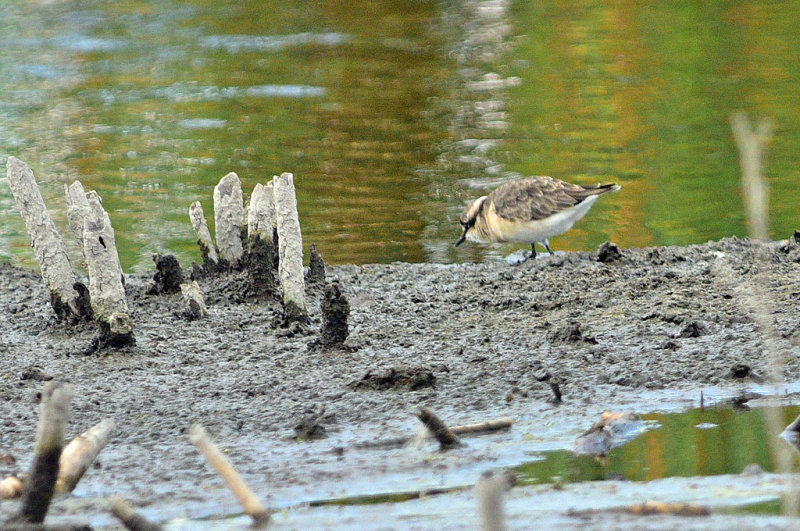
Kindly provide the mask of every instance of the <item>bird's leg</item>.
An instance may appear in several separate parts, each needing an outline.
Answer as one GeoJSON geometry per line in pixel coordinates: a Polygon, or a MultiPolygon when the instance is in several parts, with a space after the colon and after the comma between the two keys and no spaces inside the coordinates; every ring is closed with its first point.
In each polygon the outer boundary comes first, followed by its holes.
{"type": "Polygon", "coordinates": [[[535,243],[531,243],[531,253],[526,260],[530,259],[534,259],[536,258],[536,254],[535,243]]]}
{"type": "Polygon", "coordinates": [[[546,249],[550,255],[553,255],[553,253],[549,245],[549,243],[548,239],[545,239],[544,241],[544,245],[546,249]]]}

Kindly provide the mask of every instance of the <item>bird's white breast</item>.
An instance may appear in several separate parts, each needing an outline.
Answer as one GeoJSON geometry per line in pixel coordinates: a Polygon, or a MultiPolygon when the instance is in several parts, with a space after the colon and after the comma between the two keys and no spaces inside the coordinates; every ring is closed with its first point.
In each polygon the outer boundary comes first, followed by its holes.
{"type": "Polygon", "coordinates": [[[571,227],[587,213],[599,196],[593,195],[578,204],[540,220],[509,220],[499,217],[491,210],[487,219],[487,224],[499,241],[511,241],[531,243],[540,242],[568,231],[571,227]]]}

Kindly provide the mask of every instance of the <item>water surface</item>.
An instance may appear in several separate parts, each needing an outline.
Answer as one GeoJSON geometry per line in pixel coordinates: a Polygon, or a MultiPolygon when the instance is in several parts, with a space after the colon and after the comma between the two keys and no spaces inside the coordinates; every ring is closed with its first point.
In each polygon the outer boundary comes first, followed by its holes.
{"type": "MultiPolygon", "coordinates": [[[[451,247],[458,234],[457,217],[466,202],[512,176],[545,174],[579,183],[620,182],[624,190],[602,199],[575,229],[551,242],[556,250],[592,249],[608,238],[623,246],[694,243],[746,232],[740,194],[737,154],[728,128],[728,115],[738,109],[774,118],[775,132],[766,167],[772,188],[771,221],[773,238],[785,237],[798,227],[795,193],[800,182],[795,150],[800,136],[797,50],[800,30],[786,4],[758,2],[620,5],[613,2],[482,2],[282,2],[271,6],[257,1],[12,1],[5,2],[0,32],[0,162],[12,154],[32,165],[56,222],[64,228],[63,185],[78,179],[101,194],[115,226],[125,270],[151,268],[151,252],[173,252],[185,264],[200,258],[186,213],[191,202],[201,199],[210,218],[212,186],[230,170],[239,173],[246,191],[286,170],[295,173],[305,246],[314,242],[327,261],[335,263],[477,261],[497,258],[517,248],[451,247]]],[[[28,239],[6,184],[0,184],[0,257],[33,266],[28,239]]]]}

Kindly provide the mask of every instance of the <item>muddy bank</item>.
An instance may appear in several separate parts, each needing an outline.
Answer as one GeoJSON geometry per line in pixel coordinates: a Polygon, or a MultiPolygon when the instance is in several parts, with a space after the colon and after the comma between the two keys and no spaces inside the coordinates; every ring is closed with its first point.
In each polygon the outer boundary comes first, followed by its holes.
{"type": "MultiPolygon", "coordinates": [[[[107,525],[99,499],[116,492],[160,519],[237,513],[235,503],[186,441],[190,422],[201,422],[261,493],[270,493],[273,507],[360,491],[384,491],[433,478],[507,464],[491,445],[504,440],[502,434],[431,459],[435,446],[409,452],[352,451],[349,444],[371,438],[401,435],[416,429],[411,413],[417,406],[428,406],[453,425],[507,416],[517,418],[520,427],[505,435],[507,441],[532,432],[551,441],[574,438],[574,430],[586,429],[603,409],[623,405],[642,393],[699,390],[710,386],[731,391],[759,382],[768,372],[765,344],[754,320],[752,293],[756,293],[774,323],[778,348],[786,355],[785,378],[790,381],[800,380],[800,244],[794,240],[770,243],[728,239],[697,246],[611,251],[588,253],[559,253],[513,267],[504,263],[443,265],[407,264],[327,267],[328,279],[336,278],[350,305],[350,333],[342,349],[319,344],[321,285],[309,288],[310,334],[296,334],[273,327],[280,319],[277,305],[253,301],[243,294],[246,278],[233,276],[201,280],[210,316],[190,322],[183,317],[181,295],[154,294],[152,275],[126,278],[137,343],[131,348],[90,352],[97,330],[93,325],[67,329],[55,321],[39,275],[0,264],[0,386],[1,452],[11,453],[17,463],[0,463],[0,474],[23,468],[29,463],[42,379],[59,378],[76,386],[69,434],[77,434],[108,416],[118,424],[111,444],[100,456],[100,467],[86,475],[73,498],[56,501],[52,515],[88,515],[95,525],[107,525]],[[557,377],[564,404],[552,404],[552,382],[557,377]],[[309,425],[315,442],[295,442],[309,425]]],[[[2,502],[0,516],[8,515],[16,504],[2,502]]],[[[649,400],[650,411],[662,405],[649,400]]]]}

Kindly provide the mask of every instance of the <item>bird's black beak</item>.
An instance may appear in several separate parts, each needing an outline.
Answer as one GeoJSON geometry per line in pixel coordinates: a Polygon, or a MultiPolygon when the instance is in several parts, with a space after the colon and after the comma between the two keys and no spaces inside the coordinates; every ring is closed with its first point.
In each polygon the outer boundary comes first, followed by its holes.
{"type": "Polygon", "coordinates": [[[465,227],[463,233],[455,243],[455,247],[459,246],[459,245],[465,241],[468,228],[465,227]]]}

